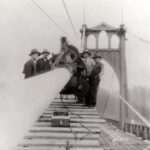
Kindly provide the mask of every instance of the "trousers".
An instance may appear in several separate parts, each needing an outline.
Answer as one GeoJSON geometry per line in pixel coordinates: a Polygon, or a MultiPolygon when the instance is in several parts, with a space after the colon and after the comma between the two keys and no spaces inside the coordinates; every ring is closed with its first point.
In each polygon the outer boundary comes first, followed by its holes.
{"type": "Polygon", "coordinates": [[[89,90],[85,97],[85,105],[89,106],[90,105],[96,105],[97,93],[100,81],[99,79],[95,78],[93,79],[89,79],[89,90]]]}

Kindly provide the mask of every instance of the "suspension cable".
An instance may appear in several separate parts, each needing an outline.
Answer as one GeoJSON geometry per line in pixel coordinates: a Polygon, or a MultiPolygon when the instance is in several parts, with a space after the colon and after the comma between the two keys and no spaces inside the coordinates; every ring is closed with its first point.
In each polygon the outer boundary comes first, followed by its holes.
{"type": "Polygon", "coordinates": [[[142,42],[147,43],[145,44],[150,44],[150,41],[144,39],[129,31],[126,32],[135,38],[141,41],[142,42]]]}
{"type": "Polygon", "coordinates": [[[62,0],[63,4],[64,7],[67,14],[68,18],[73,30],[75,35],[77,39],[79,39],[77,33],[75,29],[75,27],[73,23],[70,15],[68,9],[66,5],[65,0],[62,0]]]}
{"type": "Polygon", "coordinates": [[[86,7],[85,1],[86,0],[83,0],[83,21],[85,25],[86,23],[86,8],[85,5],[86,7]]]}
{"type": "MultiPolygon", "coordinates": [[[[129,31],[126,32],[131,35],[142,42],[145,42],[146,44],[150,44],[150,41],[144,39],[129,31]]],[[[124,0],[121,0],[121,24],[124,24],[124,0]]]]}
{"type": "Polygon", "coordinates": [[[34,1],[36,0],[31,0],[34,5],[47,17],[49,21],[53,23],[57,28],[67,36],[68,36],[68,35],[65,30],[62,30],[64,29],[60,27],[54,20],[54,19],[49,16],[46,11],[42,8],[41,7],[37,2],[34,1]]]}
{"type": "MultiPolygon", "coordinates": [[[[126,32],[128,33],[137,39],[148,44],[150,44],[150,41],[144,39],[129,31],[126,32]]],[[[121,0],[121,24],[124,24],[124,0],[121,0]]]]}

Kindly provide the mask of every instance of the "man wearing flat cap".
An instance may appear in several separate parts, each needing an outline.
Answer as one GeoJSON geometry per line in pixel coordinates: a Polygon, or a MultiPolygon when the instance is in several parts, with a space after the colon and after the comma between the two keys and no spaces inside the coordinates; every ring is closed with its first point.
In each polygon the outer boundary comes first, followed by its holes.
{"type": "Polygon", "coordinates": [[[26,62],[24,66],[23,72],[25,76],[25,79],[33,76],[37,74],[37,66],[36,68],[37,59],[40,55],[40,53],[36,50],[38,49],[32,49],[29,55],[31,58],[31,59],[26,62]]]}
{"type": "Polygon", "coordinates": [[[51,66],[50,68],[50,59],[48,59],[48,57],[50,54],[50,52],[49,51],[45,49],[41,54],[43,55],[43,57],[39,59],[38,58],[37,65],[37,72],[40,73],[46,72],[50,70],[51,66]]]}

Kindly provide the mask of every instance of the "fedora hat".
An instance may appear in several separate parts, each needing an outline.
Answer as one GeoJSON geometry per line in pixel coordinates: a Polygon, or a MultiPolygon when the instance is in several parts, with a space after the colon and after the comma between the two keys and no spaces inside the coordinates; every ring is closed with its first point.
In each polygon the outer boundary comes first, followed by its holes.
{"type": "Polygon", "coordinates": [[[50,52],[46,49],[45,48],[41,54],[47,53],[50,54],[50,52]]]}
{"type": "Polygon", "coordinates": [[[87,55],[91,56],[91,53],[88,51],[83,51],[82,56],[82,58],[84,54],[89,54],[87,55]]]}
{"type": "Polygon", "coordinates": [[[40,55],[40,52],[37,51],[37,49],[32,49],[29,55],[30,56],[36,53],[39,55],[40,55]]]}
{"type": "Polygon", "coordinates": [[[94,59],[99,58],[103,58],[99,55],[95,54],[93,58],[94,59]]]}

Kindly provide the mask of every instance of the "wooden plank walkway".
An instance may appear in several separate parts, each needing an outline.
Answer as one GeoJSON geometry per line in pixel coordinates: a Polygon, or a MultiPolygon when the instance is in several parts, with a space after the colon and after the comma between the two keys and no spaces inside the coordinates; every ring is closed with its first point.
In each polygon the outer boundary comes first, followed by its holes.
{"type": "Polygon", "coordinates": [[[77,104],[74,100],[63,100],[63,104],[61,100],[57,99],[46,109],[40,117],[24,138],[21,144],[18,145],[16,149],[19,150],[76,150],[132,150],[143,150],[148,147],[148,144],[137,138],[125,133],[122,131],[109,124],[103,119],[99,118],[95,108],[88,108],[81,104],[77,104]],[[71,118],[71,127],[52,127],[51,120],[51,116],[53,111],[60,111],[60,110],[64,111],[68,111],[71,118]]]}

